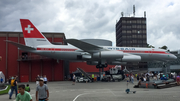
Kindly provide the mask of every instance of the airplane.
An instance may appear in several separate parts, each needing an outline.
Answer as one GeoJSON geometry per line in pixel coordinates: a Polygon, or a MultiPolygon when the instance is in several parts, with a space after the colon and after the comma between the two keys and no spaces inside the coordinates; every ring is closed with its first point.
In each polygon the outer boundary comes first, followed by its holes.
{"type": "Polygon", "coordinates": [[[22,29],[24,37],[25,45],[20,44],[9,40],[5,40],[8,42],[16,46],[21,50],[28,52],[35,53],[43,56],[48,57],[59,60],[85,61],[89,65],[96,65],[97,68],[102,68],[107,67],[108,63],[110,65],[120,65],[125,64],[128,62],[138,62],[159,61],[168,61],[173,60],[178,58],[174,55],[162,49],[149,48],[129,47],[122,47],[104,46],[100,46],[85,42],[75,39],[69,39],[63,40],[74,46],[64,45],[55,45],[51,44],[43,34],[33,25],[29,19],[20,19],[22,29]]]}

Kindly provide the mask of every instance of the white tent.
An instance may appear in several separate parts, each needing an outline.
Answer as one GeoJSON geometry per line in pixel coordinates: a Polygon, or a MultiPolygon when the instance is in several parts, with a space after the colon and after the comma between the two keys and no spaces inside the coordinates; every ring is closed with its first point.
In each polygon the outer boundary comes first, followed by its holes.
{"type": "Polygon", "coordinates": [[[5,77],[2,71],[0,71],[0,80],[2,76],[3,79],[3,83],[5,83],[5,77]]]}

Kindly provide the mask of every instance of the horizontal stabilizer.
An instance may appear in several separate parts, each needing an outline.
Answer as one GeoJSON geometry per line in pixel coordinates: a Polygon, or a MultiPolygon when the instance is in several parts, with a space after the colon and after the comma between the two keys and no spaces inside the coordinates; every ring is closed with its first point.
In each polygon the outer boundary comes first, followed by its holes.
{"type": "Polygon", "coordinates": [[[12,41],[6,40],[5,41],[12,44],[13,45],[14,45],[23,50],[36,50],[36,49],[31,47],[20,44],[12,41]]]}

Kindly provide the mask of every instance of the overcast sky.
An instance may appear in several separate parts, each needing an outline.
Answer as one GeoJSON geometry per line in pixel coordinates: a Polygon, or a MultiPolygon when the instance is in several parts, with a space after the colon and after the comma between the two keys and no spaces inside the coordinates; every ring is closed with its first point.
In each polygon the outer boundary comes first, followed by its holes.
{"type": "Polygon", "coordinates": [[[86,38],[105,39],[112,40],[114,47],[116,43],[115,38],[115,28],[116,20],[120,19],[122,10],[126,16],[131,16],[133,11],[133,5],[137,6],[136,7],[136,17],[144,17],[144,11],[146,11],[147,23],[147,42],[152,45],[156,47],[161,47],[159,46],[167,45],[170,50],[180,49],[180,5],[180,0],[0,0],[0,31],[21,31],[21,28],[19,19],[21,18],[26,19],[30,19],[33,24],[42,32],[64,32],[67,38],[88,39],[86,38]]]}

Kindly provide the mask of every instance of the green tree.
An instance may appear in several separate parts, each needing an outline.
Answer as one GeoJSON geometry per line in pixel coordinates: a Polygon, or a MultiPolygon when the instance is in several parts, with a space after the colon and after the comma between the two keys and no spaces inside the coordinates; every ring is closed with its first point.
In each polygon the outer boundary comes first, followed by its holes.
{"type": "Polygon", "coordinates": [[[160,48],[160,49],[164,49],[167,50],[169,48],[165,45],[161,47],[160,48]]]}
{"type": "Polygon", "coordinates": [[[149,44],[147,44],[148,46],[148,48],[155,48],[155,47],[149,44]]]}

